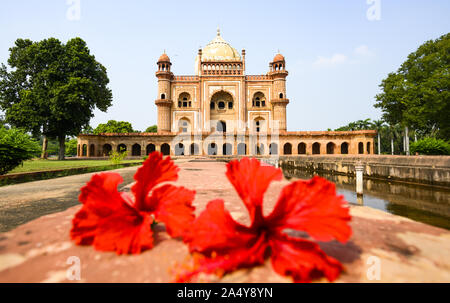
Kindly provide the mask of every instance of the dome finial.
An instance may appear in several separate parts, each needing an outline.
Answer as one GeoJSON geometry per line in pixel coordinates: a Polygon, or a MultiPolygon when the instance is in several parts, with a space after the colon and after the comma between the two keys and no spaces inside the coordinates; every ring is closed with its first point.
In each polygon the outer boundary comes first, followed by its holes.
{"type": "Polygon", "coordinates": [[[218,25],[217,30],[217,36],[220,36],[220,28],[218,25]]]}

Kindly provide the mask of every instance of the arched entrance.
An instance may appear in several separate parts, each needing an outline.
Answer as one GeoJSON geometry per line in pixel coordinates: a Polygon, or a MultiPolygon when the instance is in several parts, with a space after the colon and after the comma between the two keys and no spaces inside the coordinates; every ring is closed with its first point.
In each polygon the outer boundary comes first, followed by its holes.
{"type": "Polygon", "coordinates": [[[343,142],[341,145],[341,154],[348,154],[348,146],[349,146],[347,142],[343,142]]]}
{"type": "Polygon", "coordinates": [[[161,153],[164,155],[170,155],[170,145],[166,143],[165,143],[161,145],[161,153]]]}
{"type": "Polygon", "coordinates": [[[112,150],[112,146],[109,144],[104,144],[102,150],[102,155],[105,156],[109,156],[112,150]]]}
{"type": "Polygon", "coordinates": [[[224,143],[226,144],[223,144],[223,155],[232,155],[232,144],[228,143],[224,143]]]}
{"type": "Polygon", "coordinates": [[[286,155],[291,155],[292,153],[292,145],[289,143],[285,143],[284,147],[283,148],[283,154],[286,155]]]}
{"type": "Polygon", "coordinates": [[[208,155],[217,155],[218,151],[217,150],[217,144],[215,143],[210,143],[208,146],[208,155]]]}
{"type": "Polygon", "coordinates": [[[298,146],[298,154],[306,154],[306,144],[304,143],[299,143],[298,146]]]}
{"type": "Polygon", "coordinates": [[[179,143],[175,145],[175,154],[176,156],[180,156],[185,155],[185,149],[183,144],[181,143],[179,143]]]}
{"type": "Polygon", "coordinates": [[[222,115],[227,115],[235,112],[233,105],[234,100],[232,95],[224,90],[221,90],[214,93],[211,98],[210,103],[210,121],[219,121],[218,123],[210,124],[211,128],[215,128],[216,131],[222,132],[226,132],[226,124],[224,121],[224,116],[222,115]],[[222,121],[225,124],[223,126],[222,121]],[[219,125],[220,122],[222,125],[219,125]]]}
{"type": "Polygon", "coordinates": [[[326,147],[327,149],[327,154],[334,154],[335,152],[335,144],[333,142],[329,142],[326,147]]]}
{"type": "Polygon", "coordinates": [[[358,153],[360,154],[364,154],[364,146],[363,142],[359,142],[358,145],[358,153]]]}
{"type": "Polygon", "coordinates": [[[140,144],[137,144],[137,143],[133,145],[132,148],[132,156],[141,156],[141,148],[140,144]]]}
{"type": "Polygon", "coordinates": [[[124,144],[119,144],[117,148],[117,152],[123,152],[127,151],[127,146],[124,144]]]}
{"type": "Polygon", "coordinates": [[[190,146],[190,154],[193,155],[198,155],[199,153],[199,146],[197,144],[193,143],[190,146]]]}
{"type": "Polygon", "coordinates": [[[269,154],[272,155],[278,155],[278,145],[275,143],[271,143],[269,146],[269,154]]]}
{"type": "Polygon", "coordinates": [[[146,147],[146,155],[149,155],[150,153],[155,152],[156,148],[154,144],[148,144],[146,147]]]}
{"type": "Polygon", "coordinates": [[[320,154],[320,143],[316,142],[312,145],[312,154],[320,154]]]}
{"type": "Polygon", "coordinates": [[[85,157],[87,156],[87,145],[85,144],[83,144],[82,149],[82,156],[85,157]]]}
{"type": "Polygon", "coordinates": [[[246,155],[247,153],[247,147],[245,143],[239,143],[237,147],[238,156],[239,155],[246,155]]]}

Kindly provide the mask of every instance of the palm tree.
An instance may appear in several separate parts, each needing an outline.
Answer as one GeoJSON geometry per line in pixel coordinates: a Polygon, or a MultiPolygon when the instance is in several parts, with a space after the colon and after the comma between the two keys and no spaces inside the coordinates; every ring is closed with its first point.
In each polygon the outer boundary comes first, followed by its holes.
{"type": "MultiPolygon", "coordinates": [[[[380,133],[382,128],[385,126],[385,122],[382,120],[374,120],[371,124],[372,127],[376,130],[377,130],[378,148],[378,154],[381,154],[381,137],[380,133]]],[[[393,144],[391,141],[391,145],[393,144]]]]}

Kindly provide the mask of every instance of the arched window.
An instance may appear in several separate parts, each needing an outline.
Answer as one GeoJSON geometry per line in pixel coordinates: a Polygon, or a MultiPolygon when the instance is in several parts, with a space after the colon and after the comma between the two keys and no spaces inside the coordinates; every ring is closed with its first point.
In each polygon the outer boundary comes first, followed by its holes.
{"type": "Polygon", "coordinates": [[[253,95],[252,104],[255,107],[264,107],[266,103],[265,102],[265,95],[261,92],[257,92],[253,95]]]}
{"type": "Polygon", "coordinates": [[[312,154],[320,154],[320,143],[316,142],[312,145],[312,154]]]}
{"type": "Polygon", "coordinates": [[[304,143],[299,143],[298,146],[298,154],[306,154],[306,144],[304,143]]]}
{"type": "Polygon", "coordinates": [[[221,101],[218,103],[218,108],[222,110],[223,109],[225,109],[225,102],[221,101]]]}
{"type": "Polygon", "coordinates": [[[161,99],[163,99],[163,101],[166,97],[164,93],[162,94],[161,95],[161,99]]]}
{"type": "Polygon", "coordinates": [[[213,110],[215,109],[215,104],[216,103],[212,102],[210,104],[210,109],[213,110]]]}
{"type": "Polygon", "coordinates": [[[347,142],[343,142],[341,145],[341,154],[348,154],[348,144],[347,142]]]}
{"type": "Polygon", "coordinates": [[[369,142],[367,142],[367,148],[366,146],[367,154],[371,154],[371,143],[369,142]]]}
{"type": "Polygon", "coordinates": [[[287,143],[284,145],[283,152],[285,155],[289,155],[292,154],[292,145],[289,143],[287,143]]]}
{"type": "Polygon", "coordinates": [[[178,98],[178,107],[182,107],[184,108],[191,107],[192,102],[191,101],[191,97],[189,93],[185,92],[184,92],[180,94],[178,98]]]}
{"type": "Polygon", "coordinates": [[[132,156],[141,156],[141,147],[140,145],[136,143],[136,145],[135,143],[132,147],[132,156]]]}
{"type": "Polygon", "coordinates": [[[228,102],[228,109],[233,109],[233,102],[228,102]]]}
{"type": "Polygon", "coordinates": [[[280,99],[283,99],[284,96],[283,93],[280,93],[279,96],[280,99]]]}
{"type": "Polygon", "coordinates": [[[170,145],[166,143],[165,143],[161,145],[161,153],[164,155],[170,155],[170,145]]]}
{"type": "Polygon", "coordinates": [[[148,155],[153,152],[155,152],[156,148],[154,144],[148,144],[146,147],[146,154],[148,155]]]}

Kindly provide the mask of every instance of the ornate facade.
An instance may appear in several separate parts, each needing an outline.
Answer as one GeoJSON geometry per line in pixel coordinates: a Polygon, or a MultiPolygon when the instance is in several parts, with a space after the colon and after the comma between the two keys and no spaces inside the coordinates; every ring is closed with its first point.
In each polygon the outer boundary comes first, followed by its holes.
{"type": "Polygon", "coordinates": [[[217,36],[207,45],[198,51],[195,63],[195,75],[181,76],[174,75],[171,70],[172,64],[167,54],[161,55],[157,63],[158,94],[155,102],[158,112],[158,133],[109,134],[95,135],[80,134],[78,138],[78,157],[96,157],[105,156],[112,150],[127,149],[132,156],[142,156],[156,150],[173,155],[264,155],[287,154],[370,154],[374,151],[373,142],[376,131],[334,132],[288,132],[286,128],[286,109],[289,102],[286,90],[286,79],[288,75],[285,58],[278,53],[269,64],[269,71],[264,75],[245,75],[245,49],[240,53],[224,40],[218,29],[217,36]]]}

